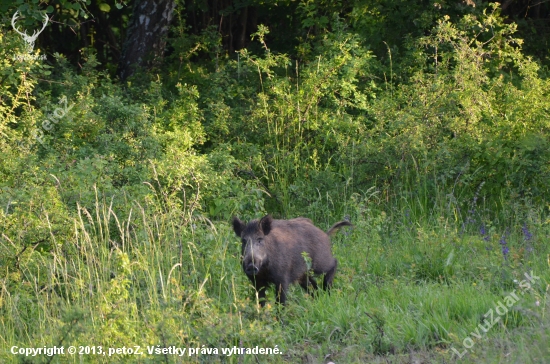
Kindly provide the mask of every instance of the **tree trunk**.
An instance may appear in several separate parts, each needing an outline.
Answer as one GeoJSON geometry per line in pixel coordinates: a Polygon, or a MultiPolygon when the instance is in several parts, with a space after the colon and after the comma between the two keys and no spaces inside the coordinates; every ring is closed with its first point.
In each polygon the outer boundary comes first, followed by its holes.
{"type": "Polygon", "coordinates": [[[246,43],[247,28],[248,14],[248,7],[244,7],[242,10],[239,21],[240,25],[240,34],[237,40],[236,50],[237,49],[241,49],[245,47],[246,43]]]}
{"type": "Polygon", "coordinates": [[[138,68],[147,69],[159,64],[162,58],[164,52],[169,25],[172,19],[175,6],[175,0],[136,0],[128,29],[126,40],[124,44],[122,57],[119,65],[118,74],[121,80],[125,80],[135,72],[138,68]]]}

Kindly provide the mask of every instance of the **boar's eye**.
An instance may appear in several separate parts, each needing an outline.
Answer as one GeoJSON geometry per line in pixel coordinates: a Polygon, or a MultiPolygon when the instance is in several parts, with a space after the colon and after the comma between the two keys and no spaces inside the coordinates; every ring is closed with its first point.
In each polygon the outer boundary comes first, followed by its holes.
{"type": "Polygon", "coordinates": [[[263,244],[263,238],[259,237],[257,239],[257,243],[261,244],[262,242],[263,244]]]}

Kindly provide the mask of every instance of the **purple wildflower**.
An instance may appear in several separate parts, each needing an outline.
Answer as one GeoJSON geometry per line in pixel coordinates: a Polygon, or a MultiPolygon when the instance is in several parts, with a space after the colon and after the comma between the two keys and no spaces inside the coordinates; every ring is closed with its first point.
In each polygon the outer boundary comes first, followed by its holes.
{"type": "Polygon", "coordinates": [[[532,240],[533,235],[530,233],[528,229],[526,224],[524,224],[522,228],[523,236],[524,234],[524,239],[525,241],[529,241],[532,240]]]}
{"type": "Polygon", "coordinates": [[[476,221],[474,217],[475,213],[475,209],[472,209],[468,210],[468,215],[466,220],[466,224],[474,224],[476,221]]]}
{"type": "Polygon", "coordinates": [[[529,252],[533,252],[533,248],[530,242],[533,238],[533,235],[529,231],[526,224],[525,223],[522,227],[523,237],[524,235],[524,240],[527,244],[527,248],[525,249],[529,252]]]}
{"type": "Polygon", "coordinates": [[[504,257],[505,261],[506,260],[509,252],[509,248],[507,247],[506,236],[507,234],[505,233],[501,238],[499,242],[500,245],[501,243],[502,249],[502,253],[504,257]]]}
{"type": "Polygon", "coordinates": [[[509,248],[505,246],[503,246],[502,251],[504,258],[507,259],[507,255],[509,252],[509,248]]]}
{"type": "Polygon", "coordinates": [[[482,225],[480,229],[480,234],[482,235],[483,239],[485,242],[489,242],[490,238],[490,237],[486,229],[485,225],[482,225]]]}
{"type": "MultiPolygon", "coordinates": [[[[480,233],[483,238],[483,239],[485,242],[489,242],[490,241],[490,237],[484,224],[482,224],[480,228],[480,233]]],[[[491,246],[489,245],[488,244],[485,248],[487,251],[492,250],[491,246]]]]}

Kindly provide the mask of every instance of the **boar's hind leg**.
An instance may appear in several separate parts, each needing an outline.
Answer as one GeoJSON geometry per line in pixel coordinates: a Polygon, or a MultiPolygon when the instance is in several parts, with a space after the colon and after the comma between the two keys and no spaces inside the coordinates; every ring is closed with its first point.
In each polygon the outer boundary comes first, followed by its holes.
{"type": "Polygon", "coordinates": [[[313,277],[309,275],[304,275],[299,281],[300,286],[309,293],[312,294],[313,292],[314,291],[318,289],[318,287],[317,283],[313,277]]]}
{"type": "Polygon", "coordinates": [[[323,288],[324,290],[328,290],[331,288],[335,273],[337,265],[337,261],[335,258],[334,262],[334,266],[331,269],[326,272],[323,282],[323,288]]]}

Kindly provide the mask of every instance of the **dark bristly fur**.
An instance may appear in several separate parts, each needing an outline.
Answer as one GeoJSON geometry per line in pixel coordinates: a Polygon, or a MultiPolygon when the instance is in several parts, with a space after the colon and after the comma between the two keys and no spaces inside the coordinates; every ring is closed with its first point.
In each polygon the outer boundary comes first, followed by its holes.
{"type": "Polygon", "coordinates": [[[315,280],[308,272],[308,267],[302,254],[304,251],[311,260],[311,269],[314,275],[325,274],[323,282],[323,289],[327,290],[331,287],[338,261],[332,255],[329,235],[334,233],[343,226],[352,226],[350,222],[344,221],[338,222],[329,229],[327,233],[313,225],[312,221],[306,218],[297,218],[289,220],[277,220],[268,215],[259,220],[253,220],[246,224],[234,216],[232,223],[235,233],[241,238],[242,246],[242,263],[243,269],[257,290],[261,305],[265,306],[265,290],[270,283],[275,285],[277,302],[284,304],[286,300],[286,293],[290,284],[297,281],[305,290],[310,291],[310,287],[317,290],[317,284],[315,280]]]}

